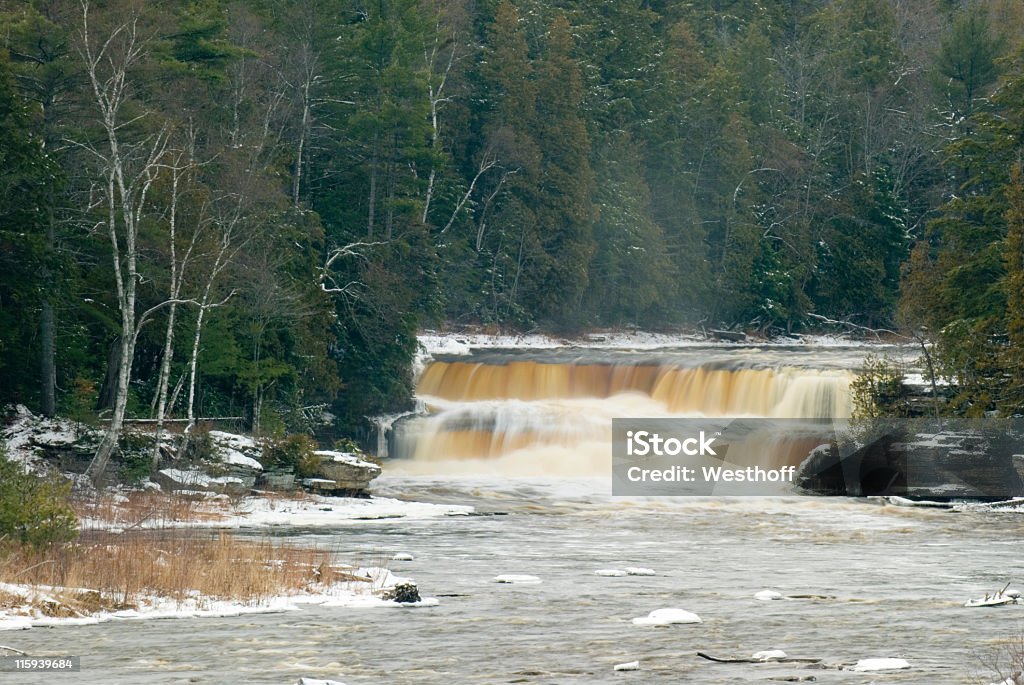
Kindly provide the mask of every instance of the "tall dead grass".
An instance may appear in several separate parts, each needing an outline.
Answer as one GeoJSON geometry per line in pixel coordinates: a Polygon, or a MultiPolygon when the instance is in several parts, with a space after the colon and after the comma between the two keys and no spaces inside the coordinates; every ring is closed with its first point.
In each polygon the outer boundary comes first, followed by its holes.
{"type": "MultiPolygon", "coordinates": [[[[355,579],[334,563],[333,555],[326,551],[285,545],[268,540],[244,540],[227,533],[195,535],[178,530],[163,530],[129,535],[90,534],[87,540],[39,551],[15,550],[0,558],[0,583],[63,588],[58,601],[69,613],[63,615],[79,615],[102,609],[135,607],[141,599],[156,596],[183,601],[229,600],[247,605],[258,605],[273,597],[307,591],[343,580],[355,579]]],[[[61,615],[59,607],[43,612],[49,615],[61,615]]],[[[0,604],[12,601],[9,597],[0,597],[0,604]]]]}
{"type": "MultiPolygon", "coordinates": [[[[108,493],[76,499],[70,503],[84,528],[88,529],[93,521],[101,527],[115,526],[122,529],[175,527],[185,523],[214,523],[225,519],[231,515],[241,513],[244,497],[233,497],[226,495],[168,493],[160,491],[146,490],[123,493],[108,493]]],[[[271,510],[309,499],[310,495],[302,490],[285,493],[264,492],[259,497],[268,502],[271,510]]]]}

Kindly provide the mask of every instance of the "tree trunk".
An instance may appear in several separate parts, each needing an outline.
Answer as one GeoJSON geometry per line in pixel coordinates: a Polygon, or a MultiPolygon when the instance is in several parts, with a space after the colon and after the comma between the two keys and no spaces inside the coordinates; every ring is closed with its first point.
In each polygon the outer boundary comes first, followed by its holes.
{"type": "Polygon", "coordinates": [[[185,432],[190,433],[195,425],[195,400],[197,379],[198,357],[200,346],[201,334],[207,306],[207,299],[205,296],[198,310],[192,348],[189,365],[189,382],[187,406],[187,417],[188,421],[185,432]]]}
{"type": "Polygon", "coordinates": [[[131,360],[134,355],[135,332],[133,322],[130,324],[123,320],[123,331],[119,348],[119,359],[113,409],[110,422],[95,455],[88,468],[86,474],[95,485],[99,484],[111,458],[117,450],[126,411],[131,370],[131,360]]]}
{"type": "Polygon", "coordinates": [[[378,157],[378,134],[374,133],[373,152],[370,162],[369,196],[368,201],[368,214],[367,237],[372,240],[374,234],[377,186],[377,176],[379,160],[378,157]]]}
{"type": "MultiPolygon", "coordinates": [[[[40,368],[42,414],[51,418],[56,412],[56,374],[55,351],[55,317],[53,305],[49,294],[43,297],[40,322],[41,351],[40,368]]],[[[47,263],[43,266],[42,275],[44,284],[50,289],[51,274],[48,263],[55,250],[55,231],[53,209],[54,199],[51,194],[49,200],[45,250],[47,263]]]]}
{"type": "Polygon", "coordinates": [[[169,307],[167,326],[165,334],[165,340],[156,394],[157,405],[154,417],[157,421],[155,434],[154,449],[151,464],[154,469],[159,465],[160,457],[160,447],[164,426],[164,422],[167,412],[167,402],[169,391],[169,377],[173,353],[174,331],[176,320],[176,303],[171,303],[169,307]]]}
{"type": "Polygon", "coordinates": [[[52,417],[56,414],[56,398],[55,393],[56,385],[55,344],[55,319],[53,306],[48,298],[43,300],[42,305],[40,329],[41,341],[41,358],[40,363],[42,412],[45,416],[52,417]]]}

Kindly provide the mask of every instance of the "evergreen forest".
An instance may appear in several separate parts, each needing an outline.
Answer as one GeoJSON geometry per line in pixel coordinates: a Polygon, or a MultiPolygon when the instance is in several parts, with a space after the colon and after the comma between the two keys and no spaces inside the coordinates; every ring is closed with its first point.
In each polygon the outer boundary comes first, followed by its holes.
{"type": "Polygon", "coordinates": [[[126,418],[240,417],[257,434],[308,431],[328,413],[338,434],[365,436],[367,418],[409,403],[417,331],[427,326],[474,326],[569,333],[602,327],[729,328],[769,336],[824,330],[889,331],[924,343],[956,395],[947,410],[966,415],[1024,412],[1024,2],[1011,0],[0,0],[0,405],[15,401],[43,414],[105,415],[116,428],[126,418]]]}

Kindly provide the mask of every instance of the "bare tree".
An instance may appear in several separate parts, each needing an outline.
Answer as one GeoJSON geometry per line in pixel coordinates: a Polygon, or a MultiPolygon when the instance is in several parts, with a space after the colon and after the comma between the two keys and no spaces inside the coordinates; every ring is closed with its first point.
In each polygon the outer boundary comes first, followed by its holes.
{"type": "Polygon", "coordinates": [[[241,197],[230,196],[218,199],[217,204],[226,205],[230,208],[225,215],[217,218],[214,223],[218,228],[216,243],[211,264],[197,302],[197,311],[192,343],[189,366],[186,433],[190,433],[196,422],[195,402],[198,373],[198,361],[203,327],[207,312],[225,304],[236,294],[232,289],[223,299],[215,301],[213,296],[215,284],[247,241],[239,236],[243,215],[243,202],[241,197]]]}
{"type": "Polygon", "coordinates": [[[179,151],[168,167],[171,176],[170,203],[168,212],[169,278],[168,294],[171,302],[168,308],[163,350],[156,391],[154,395],[152,413],[156,423],[156,432],[152,462],[154,468],[158,465],[160,457],[160,447],[167,410],[171,364],[173,358],[177,308],[187,267],[195,247],[198,231],[193,231],[188,245],[179,261],[177,246],[179,235],[178,225],[180,216],[179,207],[184,185],[188,183],[190,174],[193,170],[191,159],[187,159],[184,152],[179,151]]]}
{"type": "Polygon", "coordinates": [[[163,167],[162,162],[168,148],[169,130],[164,126],[133,141],[127,140],[126,129],[147,116],[148,112],[125,116],[131,94],[132,71],[146,59],[149,41],[140,30],[138,12],[131,12],[127,18],[97,36],[92,28],[89,0],[82,0],[79,50],[84,63],[103,139],[99,144],[82,143],[97,163],[101,180],[96,205],[106,209],[106,218],[96,226],[103,227],[109,238],[113,260],[113,271],[121,328],[113,410],[108,428],[86,473],[95,482],[99,481],[118,445],[126,410],[134,355],[140,324],[153,310],[147,311],[141,317],[136,310],[137,288],[140,281],[138,240],[140,223],[149,207],[151,189],[163,167]]]}

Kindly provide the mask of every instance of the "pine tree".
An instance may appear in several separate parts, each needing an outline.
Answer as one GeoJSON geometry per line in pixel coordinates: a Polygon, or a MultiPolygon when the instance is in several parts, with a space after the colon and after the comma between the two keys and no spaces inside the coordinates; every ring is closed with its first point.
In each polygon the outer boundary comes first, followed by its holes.
{"type": "Polygon", "coordinates": [[[1007,345],[1001,357],[1002,364],[1008,377],[1006,390],[1001,399],[1000,407],[1004,414],[1013,416],[1024,413],[1024,172],[1019,161],[1012,169],[1006,192],[1008,207],[1006,213],[1007,232],[1004,244],[1003,256],[1006,272],[1005,280],[1007,345]]]}
{"type": "Polygon", "coordinates": [[[535,139],[541,151],[540,173],[536,190],[536,230],[541,251],[531,269],[524,274],[523,300],[539,318],[562,325],[578,325],[584,322],[576,320],[587,283],[587,269],[594,250],[592,232],[594,210],[591,201],[593,175],[590,165],[590,141],[581,112],[583,97],[582,77],[575,56],[570,24],[564,16],[559,16],[551,25],[544,51],[537,63],[537,97],[535,139]]]}
{"type": "Polygon", "coordinates": [[[1,398],[8,401],[23,401],[23,395],[33,395],[37,377],[33,370],[39,367],[31,357],[34,324],[38,324],[38,312],[48,285],[41,277],[45,256],[46,203],[50,198],[57,179],[55,168],[44,152],[41,138],[24,102],[15,91],[12,73],[6,51],[0,51],[0,247],[0,375],[3,379],[1,398]]]}

